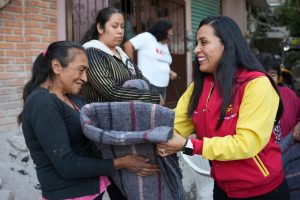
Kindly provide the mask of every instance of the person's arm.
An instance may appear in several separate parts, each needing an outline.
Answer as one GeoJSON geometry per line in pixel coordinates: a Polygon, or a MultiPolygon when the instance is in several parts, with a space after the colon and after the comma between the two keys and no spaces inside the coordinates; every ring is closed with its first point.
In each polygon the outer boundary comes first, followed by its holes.
{"type": "Polygon", "coordinates": [[[87,49],[87,50],[90,63],[90,67],[87,74],[89,84],[92,86],[93,90],[97,91],[97,93],[105,98],[110,101],[121,101],[140,100],[138,101],[157,103],[161,100],[158,92],[157,91],[137,90],[139,89],[121,87],[123,86],[118,83],[119,81],[115,79],[123,76],[127,76],[127,72],[119,71],[121,70],[126,70],[117,66],[112,66],[120,63],[108,62],[107,58],[105,53],[99,50],[92,48],[87,49]],[[120,77],[113,77],[112,70],[115,70],[115,74],[120,77]]]}
{"type": "Polygon", "coordinates": [[[295,102],[294,104],[295,106],[296,112],[297,122],[292,131],[292,135],[295,140],[299,142],[300,142],[300,99],[293,91],[293,96],[294,96],[293,98],[295,102]]]}
{"type": "Polygon", "coordinates": [[[170,79],[173,80],[177,79],[178,76],[177,73],[172,70],[170,70],[169,76],[170,74],[170,79]]]}
{"type": "Polygon", "coordinates": [[[300,142],[300,122],[298,121],[296,125],[294,127],[292,131],[292,135],[295,140],[299,142],[300,142]]]}
{"type": "Polygon", "coordinates": [[[241,105],[240,106],[239,115],[236,127],[236,134],[223,137],[204,138],[203,141],[199,141],[200,145],[197,149],[197,140],[192,140],[194,145],[194,152],[198,154],[202,154],[202,156],[210,160],[234,160],[251,158],[259,153],[263,149],[270,139],[279,103],[279,96],[267,77],[260,77],[249,82],[245,89],[241,105]],[[203,150],[201,147],[201,142],[203,145],[203,150]]]}
{"type": "MultiPolygon", "coordinates": [[[[237,123],[235,135],[229,135],[222,137],[205,138],[202,140],[192,139],[194,149],[193,153],[202,155],[205,158],[212,160],[221,160],[219,161],[245,159],[250,158],[258,154],[265,146],[269,142],[272,132],[272,130],[279,103],[279,96],[271,84],[267,77],[261,77],[253,80],[246,86],[242,102],[240,106],[238,122],[237,123]]],[[[182,149],[186,139],[175,133],[174,136],[168,142],[157,145],[158,153],[162,156],[166,156],[182,149]],[[164,154],[159,153],[159,149],[164,149],[164,154]]],[[[176,126],[176,119],[175,124],[176,126]]]]}
{"type": "Polygon", "coordinates": [[[133,60],[133,57],[135,49],[131,42],[130,41],[126,41],[128,42],[125,42],[124,46],[124,50],[125,52],[130,58],[131,59],[133,60]]]}
{"type": "Polygon", "coordinates": [[[173,110],[175,111],[174,128],[175,132],[179,133],[181,135],[186,138],[195,130],[195,127],[192,120],[190,116],[188,116],[188,107],[190,100],[194,87],[194,83],[193,83],[189,85],[189,86],[182,96],[180,98],[175,109],[173,110]]]}
{"type": "Polygon", "coordinates": [[[190,116],[188,116],[188,107],[189,103],[194,87],[194,83],[191,83],[187,89],[184,93],[180,98],[175,109],[174,130],[172,138],[169,141],[165,143],[161,143],[156,145],[157,152],[159,155],[164,157],[175,153],[182,150],[187,138],[194,132],[195,128],[195,127],[192,120],[190,116]]]}

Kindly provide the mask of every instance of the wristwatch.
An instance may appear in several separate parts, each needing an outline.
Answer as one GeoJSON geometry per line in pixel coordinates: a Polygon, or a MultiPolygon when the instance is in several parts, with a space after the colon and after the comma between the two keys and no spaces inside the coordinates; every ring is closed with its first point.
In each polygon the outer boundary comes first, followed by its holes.
{"type": "Polygon", "coordinates": [[[193,149],[194,151],[193,145],[191,141],[191,139],[187,139],[184,145],[182,150],[183,154],[189,155],[192,156],[193,154],[193,149]]]}

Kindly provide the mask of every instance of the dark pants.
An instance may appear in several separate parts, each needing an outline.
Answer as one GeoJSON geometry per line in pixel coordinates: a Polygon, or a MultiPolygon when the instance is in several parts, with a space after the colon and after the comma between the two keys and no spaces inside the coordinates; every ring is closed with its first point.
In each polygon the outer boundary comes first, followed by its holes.
{"type": "Polygon", "coordinates": [[[213,198],[215,200],[236,200],[240,199],[255,200],[288,200],[290,199],[290,195],[288,186],[285,177],[283,181],[276,189],[266,194],[259,196],[247,198],[229,198],[225,192],[215,183],[214,185],[213,198]]]}
{"type": "Polygon", "coordinates": [[[108,185],[107,191],[109,196],[111,200],[127,200],[123,195],[122,193],[117,186],[110,177],[109,180],[111,181],[111,185],[109,187],[108,185]]]}
{"type": "Polygon", "coordinates": [[[164,100],[165,102],[166,100],[166,95],[167,87],[159,87],[152,85],[159,93],[161,95],[164,100]]]}
{"type": "Polygon", "coordinates": [[[94,200],[102,200],[102,198],[104,194],[104,191],[103,193],[96,197],[94,200]]]}

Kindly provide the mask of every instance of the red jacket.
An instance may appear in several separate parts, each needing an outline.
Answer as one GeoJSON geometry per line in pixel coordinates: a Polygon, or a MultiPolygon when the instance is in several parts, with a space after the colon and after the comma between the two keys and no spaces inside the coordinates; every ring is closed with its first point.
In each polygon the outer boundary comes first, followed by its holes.
{"type": "MultiPolygon", "coordinates": [[[[211,175],[219,186],[221,188],[226,192],[229,197],[238,198],[243,198],[257,196],[268,193],[280,185],[284,177],[281,160],[281,151],[275,140],[274,134],[271,134],[271,138],[265,147],[255,156],[251,158],[239,160],[224,161],[212,160],[212,164],[211,175]]],[[[204,137],[209,138],[218,136],[223,137],[227,135],[236,135],[236,126],[239,114],[239,108],[243,98],[244,90],[248,82],[265,74],[258,72],[251,72],[244,70],[239,73],[234,90],[234,95],[227,110],[225,118],[220,128],[216,130],[217,119],[218,119],[222,101],[221,96],[217,87],[214,87],[214,81],[212,77],[208,76],[205,79],[202,94],[200,97],[198,105],[193,115],[193,121],[195,125],[197,136],[201,141],[204,137]]]]}

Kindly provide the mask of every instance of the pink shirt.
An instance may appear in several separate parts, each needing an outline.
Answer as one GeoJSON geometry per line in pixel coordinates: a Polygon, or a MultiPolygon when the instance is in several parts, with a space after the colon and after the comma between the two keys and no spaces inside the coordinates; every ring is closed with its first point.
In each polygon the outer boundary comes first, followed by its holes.
{"type": "MultiPolygon", "coordinates": [[[[110,184],[110,183],[109,179],[105,176],[101,176],[99,179],[100,183],[100,187],[99,194],[94,194],[82,197],[67,199],[64,200],[93,200],[98,196],[103,193],[110,184]]],[[[47,200],[46,198],[42,197],[42,200],[47,200]]]]}

